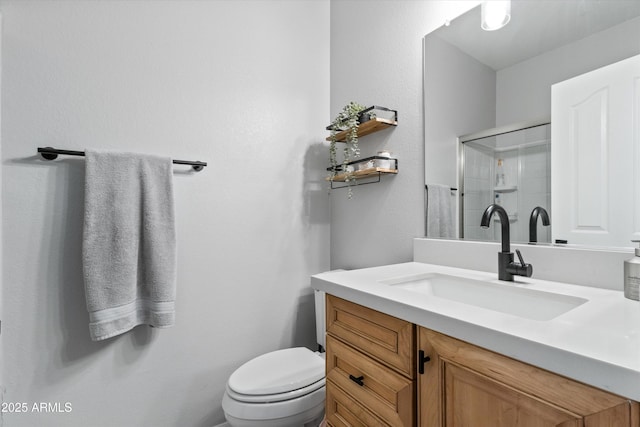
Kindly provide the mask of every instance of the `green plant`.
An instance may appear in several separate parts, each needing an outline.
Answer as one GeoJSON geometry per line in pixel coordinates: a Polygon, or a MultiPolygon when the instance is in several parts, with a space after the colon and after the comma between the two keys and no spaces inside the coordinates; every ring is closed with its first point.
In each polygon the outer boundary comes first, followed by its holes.
{"type": "MultiPolygon", "coordinates": [[[[352,101],[344,106],[342,110],[331,123],[330,128],[331,131],[329,151],[330,155],[330,178],[332,181],[339,171],[346,174],[345,182],[350,186],[354,180],[351,171],[347,171],[347,164],[354,158],[359,157],[360,153],[358,145],[358,130],[360,113],[368,107],[352,101]],[[343,159],[340,169],[337,160],[337,134],[344,131],[347,131],[344,139],[345,145],[343,149],[343,159]]],[[[349,188],[349,197],[351,197],[351,188],[349,188]]]]}

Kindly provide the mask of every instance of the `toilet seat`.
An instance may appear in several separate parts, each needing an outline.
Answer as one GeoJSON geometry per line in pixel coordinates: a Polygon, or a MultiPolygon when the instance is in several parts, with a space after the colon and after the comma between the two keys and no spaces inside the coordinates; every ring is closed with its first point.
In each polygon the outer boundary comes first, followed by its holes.
{"type": "Polygon", "coordinates": [[[230,377],[227,383],[229,394],[239,401],[250,402],[271,402],[291,399],[311,392],[323,386],[325,373],[325,360],[319,355],[304,347],[296,347],[271,352],[257,357],[247,362],[236,370],[230,377]]]}
{"type": "Polygon", "coordinates": [[[311,393],[325,386],[325,378],[324,378],[306,387],[279,394],[255,395],[250,395],[237,393],[234,391],[227,385],[226,390],[227,395],[234,400],[240,402],[261,404],[259,403],[267,403],[287,401],[301,397],[311,393]]]}

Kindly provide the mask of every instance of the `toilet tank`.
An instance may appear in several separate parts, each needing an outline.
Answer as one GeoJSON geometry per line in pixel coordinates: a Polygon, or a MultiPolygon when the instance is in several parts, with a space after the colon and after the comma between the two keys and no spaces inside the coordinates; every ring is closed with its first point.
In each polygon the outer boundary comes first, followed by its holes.
{"type": "MultiPolygon", "coordinates": [[[[322,346],[323,351],[326,347],[326,341],[325,337],[326,331],[326,305],[325,292],[323,291],[315,290],[314,296],[315,300],[315,307],[316,329],[317,343],[322,346]]],[[[343,269],[337,269],[331,271],[346,271],[343,269]]]]}
{"type": "Polygon", "coordinates": [[[315,309],[316,329],[317,343],[322,346],[323,350],[325,347],[325,342],[326,324],[325,319],[326,315],[325,306],[325,292],[323,291],[315,290],[314,294],[315,302],[315,309]]]}

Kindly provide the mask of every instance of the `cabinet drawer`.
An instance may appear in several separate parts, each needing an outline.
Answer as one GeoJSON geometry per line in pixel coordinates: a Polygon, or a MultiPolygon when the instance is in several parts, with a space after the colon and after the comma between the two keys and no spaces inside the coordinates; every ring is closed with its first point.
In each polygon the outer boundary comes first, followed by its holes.
{"type": "Polygon", "coordinates": [[[327,350],[326,354],[327,366],[327,380],[332,382],[344,391],[365,408],[383,420],[391,426],[414,426],[414,382],[357,351],[332,336],[327,336],[327,350]]]}
{"type": "Polygon", "coordinates": [[[365,307],[344,300],[331,295],[327,295],[327,332],[344,340],[368,355],[372,356],[410,378],[415,378],[414,339],[415,333],[413,324],[365,307]]]}
{"type": "Polygon", "coordinates": [[[383,426],[389,426],[356,402],[331,381],[326,381],[327,392],[326,409],[326,416],[327,420],[332,427],[360,427],[383,426]]]}

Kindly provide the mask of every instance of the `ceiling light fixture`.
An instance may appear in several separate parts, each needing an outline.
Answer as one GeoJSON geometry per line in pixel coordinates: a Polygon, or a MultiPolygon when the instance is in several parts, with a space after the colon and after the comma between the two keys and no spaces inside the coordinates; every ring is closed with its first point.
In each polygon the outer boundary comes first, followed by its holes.
{"type": "Polygon", "coordinates": [[[498,30],[506,25],[510,21],[511,15],[511,0],[488,0],[481,3],[481,26],[483,30],[490,31],[498,30]]]}

